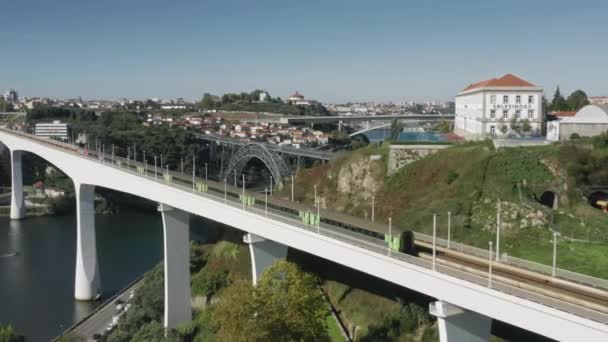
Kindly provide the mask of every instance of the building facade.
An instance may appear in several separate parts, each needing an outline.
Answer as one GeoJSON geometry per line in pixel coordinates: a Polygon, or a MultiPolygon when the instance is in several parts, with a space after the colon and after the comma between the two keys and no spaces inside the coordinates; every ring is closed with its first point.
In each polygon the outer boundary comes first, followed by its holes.
{"type": "Polygon", "coordinates": [[[454,133],[469,139],[483,139],[487,137],[498,137],[512,135],[540,134],[545,120],[542,110],[542,101],[543,89],[514,75],[508,74],[499,78],[495,78],[471,84],[458,94],[455,99],[455,120],[454,133]]]}
{"type": "Polygon", "coordinates": [[[56,139],[61,140],[68,140],[68,123],[63,123],[59,121],[54,121],[51,123],[37,123],[35,126],[35,135],[40,137],[56,139]]]}
{"type": "Polygon", "coordinates": [[[580,137],[588,137],[598,135],[608,130],[608,105],[587,105],[579,110],[573,115],[556,115],[557,120],[551,121],[547,123],[547,140],[556,141],[568,140],[575,134],[580,137]]]}

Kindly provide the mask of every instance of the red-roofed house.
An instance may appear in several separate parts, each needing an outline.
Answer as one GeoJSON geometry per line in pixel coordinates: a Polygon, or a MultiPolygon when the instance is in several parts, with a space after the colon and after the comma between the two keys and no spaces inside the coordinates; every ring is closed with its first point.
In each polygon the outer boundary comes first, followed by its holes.
{"type": "Polygon", "coordinates": [[[542,97],[543,89],[512,74],[507,74],[499,78],[494,78],[474,83],[466,87],[456,96],[455,120],[454,133],[469,139],[482,139],[488,137],[495,137],[513,134],[518,135],[532,133],[540,133],[544,120],[542,109],[542,97]],[[530,132],[512,132],[509,124],[514,119],[520,122],[527,120],[531,128],[530,132]]]}

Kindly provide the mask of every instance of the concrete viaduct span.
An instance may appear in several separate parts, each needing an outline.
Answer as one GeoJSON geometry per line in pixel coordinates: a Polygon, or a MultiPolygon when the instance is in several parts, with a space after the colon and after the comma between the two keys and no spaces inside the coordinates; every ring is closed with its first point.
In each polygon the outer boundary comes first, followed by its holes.
{"type": "Polygon", "coordinates": [[[250,246],[254,282],[264,269],[277,259],[285,257],[288,247],[295,248],[361,271],[438,299],[430,306],[431,313],[438,317],[441,341],[486,341],[489,337],[492,318],[562,341],[608,341],[608,319],[578,312],[567,303],[557,303],[538,294],[522,292],[504,285],[488,286],[488,279],[443,267],[432,267],[429,262],[416,257],[388,250],[385,245],[378,244],[362,234],[335,229],[325,224],[315,227],[304,225],[298,218],[277,212],[268,212],[258,207],[247,207],[218,194],[198,192],[195,188],[174,183],[126,167],[122,161],[110,161],[85,155],[73,146],[37,138],[33,136],[0,128],[0,141],[10,149],[12,172],[12,188],[11,219],[19,219],[24,217],[21,168],[22,152],[34,153],[52,163],[73,179],[77,198],[77,254],[75,278],[75,297],[80,300],[89,300],[95,297],[101,286],[96,249],[93,199],[94,187],[99,186],[128,193],[158,202],[164,225],[165,307],[164,326],[172,328],[180,322],[191,320],[189,257],[188,214],[199,215],[236,228],[248,233],[244,239],[250,246]]]}

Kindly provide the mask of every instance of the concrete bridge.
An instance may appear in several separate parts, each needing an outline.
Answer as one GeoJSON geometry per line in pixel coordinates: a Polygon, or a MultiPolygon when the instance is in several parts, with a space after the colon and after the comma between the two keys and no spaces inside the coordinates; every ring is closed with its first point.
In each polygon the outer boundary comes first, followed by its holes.
{"type": "Polygon", "coordinates": [[[223,191],[207,192],[199,185],[203,180],[193,177],[191,181],[173,179],[170,172],[150,170],[148,166],[120,158],[91,154],[71,145],[43,139],[23,133],[0,128],[0,141],[10,149],[12,177],[11,219],[22,219],[24,214],[21,161],[23,153],[35,153],[60,169],[74,181],[77,201],[77,255],[75,271],[75,298],[79,300],[92,300],[101,290],[101,279],[97,260],[94,217],[94,189],[98,186],[128,193],[157,202],[162,215],[164,230],[165,304],[164,322],[166,327],[172,328],[181,322],[191,320],[189,258],[188,216],[193,213],[247,232],[245,240],[250,247],[254,283],[266,267],[286,256],[288,248],[295,248],[394,283],[438,299],[430,308],[431,313],[438,317],[441,341],[487,341],[493,318],[551,338],[563,341],[608,341],[608,314],[547,295],[547,291],[558,291],[549,285],[542,291],[519,287],[493,278],[446,264],[437,264],[433,261],[391,250],[383,241],[324,222],[312,226],[304,223],[295,215],[276,210],[270,210],[262,203],[248,203],[227,196],[228,191],[241,191],[223,184],[208,184],[217,188],[223,186],[223,191]]]}

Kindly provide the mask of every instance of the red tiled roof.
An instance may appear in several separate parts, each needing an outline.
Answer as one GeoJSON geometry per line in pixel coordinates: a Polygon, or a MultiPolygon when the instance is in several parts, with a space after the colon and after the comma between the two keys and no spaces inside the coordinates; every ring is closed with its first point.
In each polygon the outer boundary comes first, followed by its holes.
{"type": "Polygon", "coordinates": [[[516,76],[511,74],[507,74],[499,78],[494,78],[474,83],[466,87],[463,91],[484,87],[534,87],[535,85],[516,76]]]}
{"type": "Polygon", "coordinates": [[[561,111],[557,112],[554,112],[551,114],[557,117],[572,117],[576,115],[576,111],[561,111]]]}

